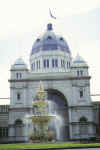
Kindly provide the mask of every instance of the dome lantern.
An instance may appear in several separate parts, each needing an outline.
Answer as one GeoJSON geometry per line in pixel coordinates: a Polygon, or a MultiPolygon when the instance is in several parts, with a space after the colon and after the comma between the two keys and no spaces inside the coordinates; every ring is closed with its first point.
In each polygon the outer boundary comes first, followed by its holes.
{"type": "Polygon", "coordinates": [[[50,22],[47,26],[47,30],[49,31],[53,30],[52,25],[50,22]]]}

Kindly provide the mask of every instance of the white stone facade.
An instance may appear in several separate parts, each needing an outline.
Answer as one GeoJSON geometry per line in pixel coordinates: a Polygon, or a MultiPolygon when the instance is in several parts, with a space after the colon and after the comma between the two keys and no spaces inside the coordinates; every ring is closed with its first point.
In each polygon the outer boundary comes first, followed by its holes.
{"type": "MultiPolygon", "coordinates": [[[[26,143],[29,139],[29,135],[33,127],[32,123],[27,121],[27,116],[33,113],[33,109],[32,102],[34,99],[39,88],[40,81],[42,81],[44,88],[47,92],[47,97],[56,104],[51,108],[56,110],[57,115],[58,115],[62,118],[63,122],[60,127],[56,130],[57,126],[55,124],[55,132],[59,131],[60,137],[58,137],[58,133],[56,133],[56,140],[67,140],[84,138],[93,137],[96,133],[94,123],[93,112],[93,107],[90,95],[90,77],[88,73],[88,66],[84,60],[79,56],[78,56],[73,60],[71,56],[71,52],[69,50],[62,50],[63,48],[67,49],[65,42],[62,44],[58,41],[59,37],[55,35],[51,28],[47,29],[49,30],[38,40],[42,42],[34,46],[33,44],[33,51],[30,56],[30,69],[28,69],[23,60],[20,57],[11,67],[11,77],[9,81],[10,83],[10,97],[9,120],[8,124],[9,128],[9,141],[26,141],[26,143]],[[54,45],[56,40],[57,47],[59,48],[51,50],[46,47],[45,52],[42,48],[41,44],[45,46],[46,41],[47,37],[49,40],[54,39],[49,45],[54,45]],[[39,52],[34,53],[35,48],[37,51],[39,47],[39,52]]],[[[62,41],[63,39],[61,36],[60,40],[62,41]]]]}

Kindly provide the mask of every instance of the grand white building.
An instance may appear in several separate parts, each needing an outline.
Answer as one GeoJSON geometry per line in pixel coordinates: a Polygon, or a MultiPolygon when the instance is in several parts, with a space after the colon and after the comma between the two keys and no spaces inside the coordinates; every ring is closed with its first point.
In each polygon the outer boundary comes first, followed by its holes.
{"type": "Polygon", "coordinates": [[[51,111],[56,113],[59,119],[55,121],[54,120],[52,130],[55,130],[57,140],[70,140],[74,139],[87,138],[96,136],[96,130],[98,122],[97,113],[98,113],[97,109],[97,105],[92,102],[90,94],[90,76],[88,72],[88,64],[78,54],[75,59],[72,59],[71,51],[67,42],[63,37],[58,35],[53,31],[53,27],[51,23],[48,23],[46,32],[43,35],[37,38],[32,47],[30,54],[30,70],[27,66],[22,58],[18,58],[15,62],[11,67],[10,72],[11,72],[11,76],[9,80],[10,86],[10,106],[1,106],[2,109],[0,115],[0,120],[2,124],[0,122],[0,135],[4,141],[13,142],[29,142],[29,135],[32,130],[33,126],[31,122],[26,119],[28,115],[33,114],[33,110],[32,101],[34,101],[37,92],[39,88],[40,81],[42,81],[44,88],[47,93],[47,99],[52,100],[53,104],[51,108],[51,111]]]}

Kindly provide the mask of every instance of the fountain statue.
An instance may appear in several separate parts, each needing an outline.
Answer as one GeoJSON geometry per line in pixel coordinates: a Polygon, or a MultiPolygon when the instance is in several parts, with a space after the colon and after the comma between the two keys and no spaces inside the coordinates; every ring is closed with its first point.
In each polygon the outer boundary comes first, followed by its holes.
{"type": "Polygon", "coordinates": [[[40,82],[40,89],[37,93],[36,96],[36,100],[34,100],[32,104],[33,104],[33,111],[34,115],[29,116],[28,119],[31,119],[34,127],[34,129],[31,134],[30,136],[30,140],[33,142],[43,142],[52,141],[52,140],[54,136],[54,132],[49,130],[49,124],[51,120],[55,118],[55,115],[51,115],[49,112],[49,109],[48,109],[50,101],[49,101],[45,99],[46,95],[46,91],[45,93],[44,88],[42,82],[40,82]]]}

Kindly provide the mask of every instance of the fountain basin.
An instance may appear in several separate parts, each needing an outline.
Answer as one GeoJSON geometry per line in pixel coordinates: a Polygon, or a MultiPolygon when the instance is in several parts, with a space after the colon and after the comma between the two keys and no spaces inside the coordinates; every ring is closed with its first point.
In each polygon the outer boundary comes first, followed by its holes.
{"type": "Polygon", "coordinates": [[[45,123],[50,121],[50,120],[55,118],[57,116],[53,115],[46,115],[48,116],[44,115],[46,116],[37,115],[33,115],[27,118],[30,119],[31,119],[34,124],[37,123],[35,124],[40,123],[44,122],[42,123],[46,122],[45,123]]]}

